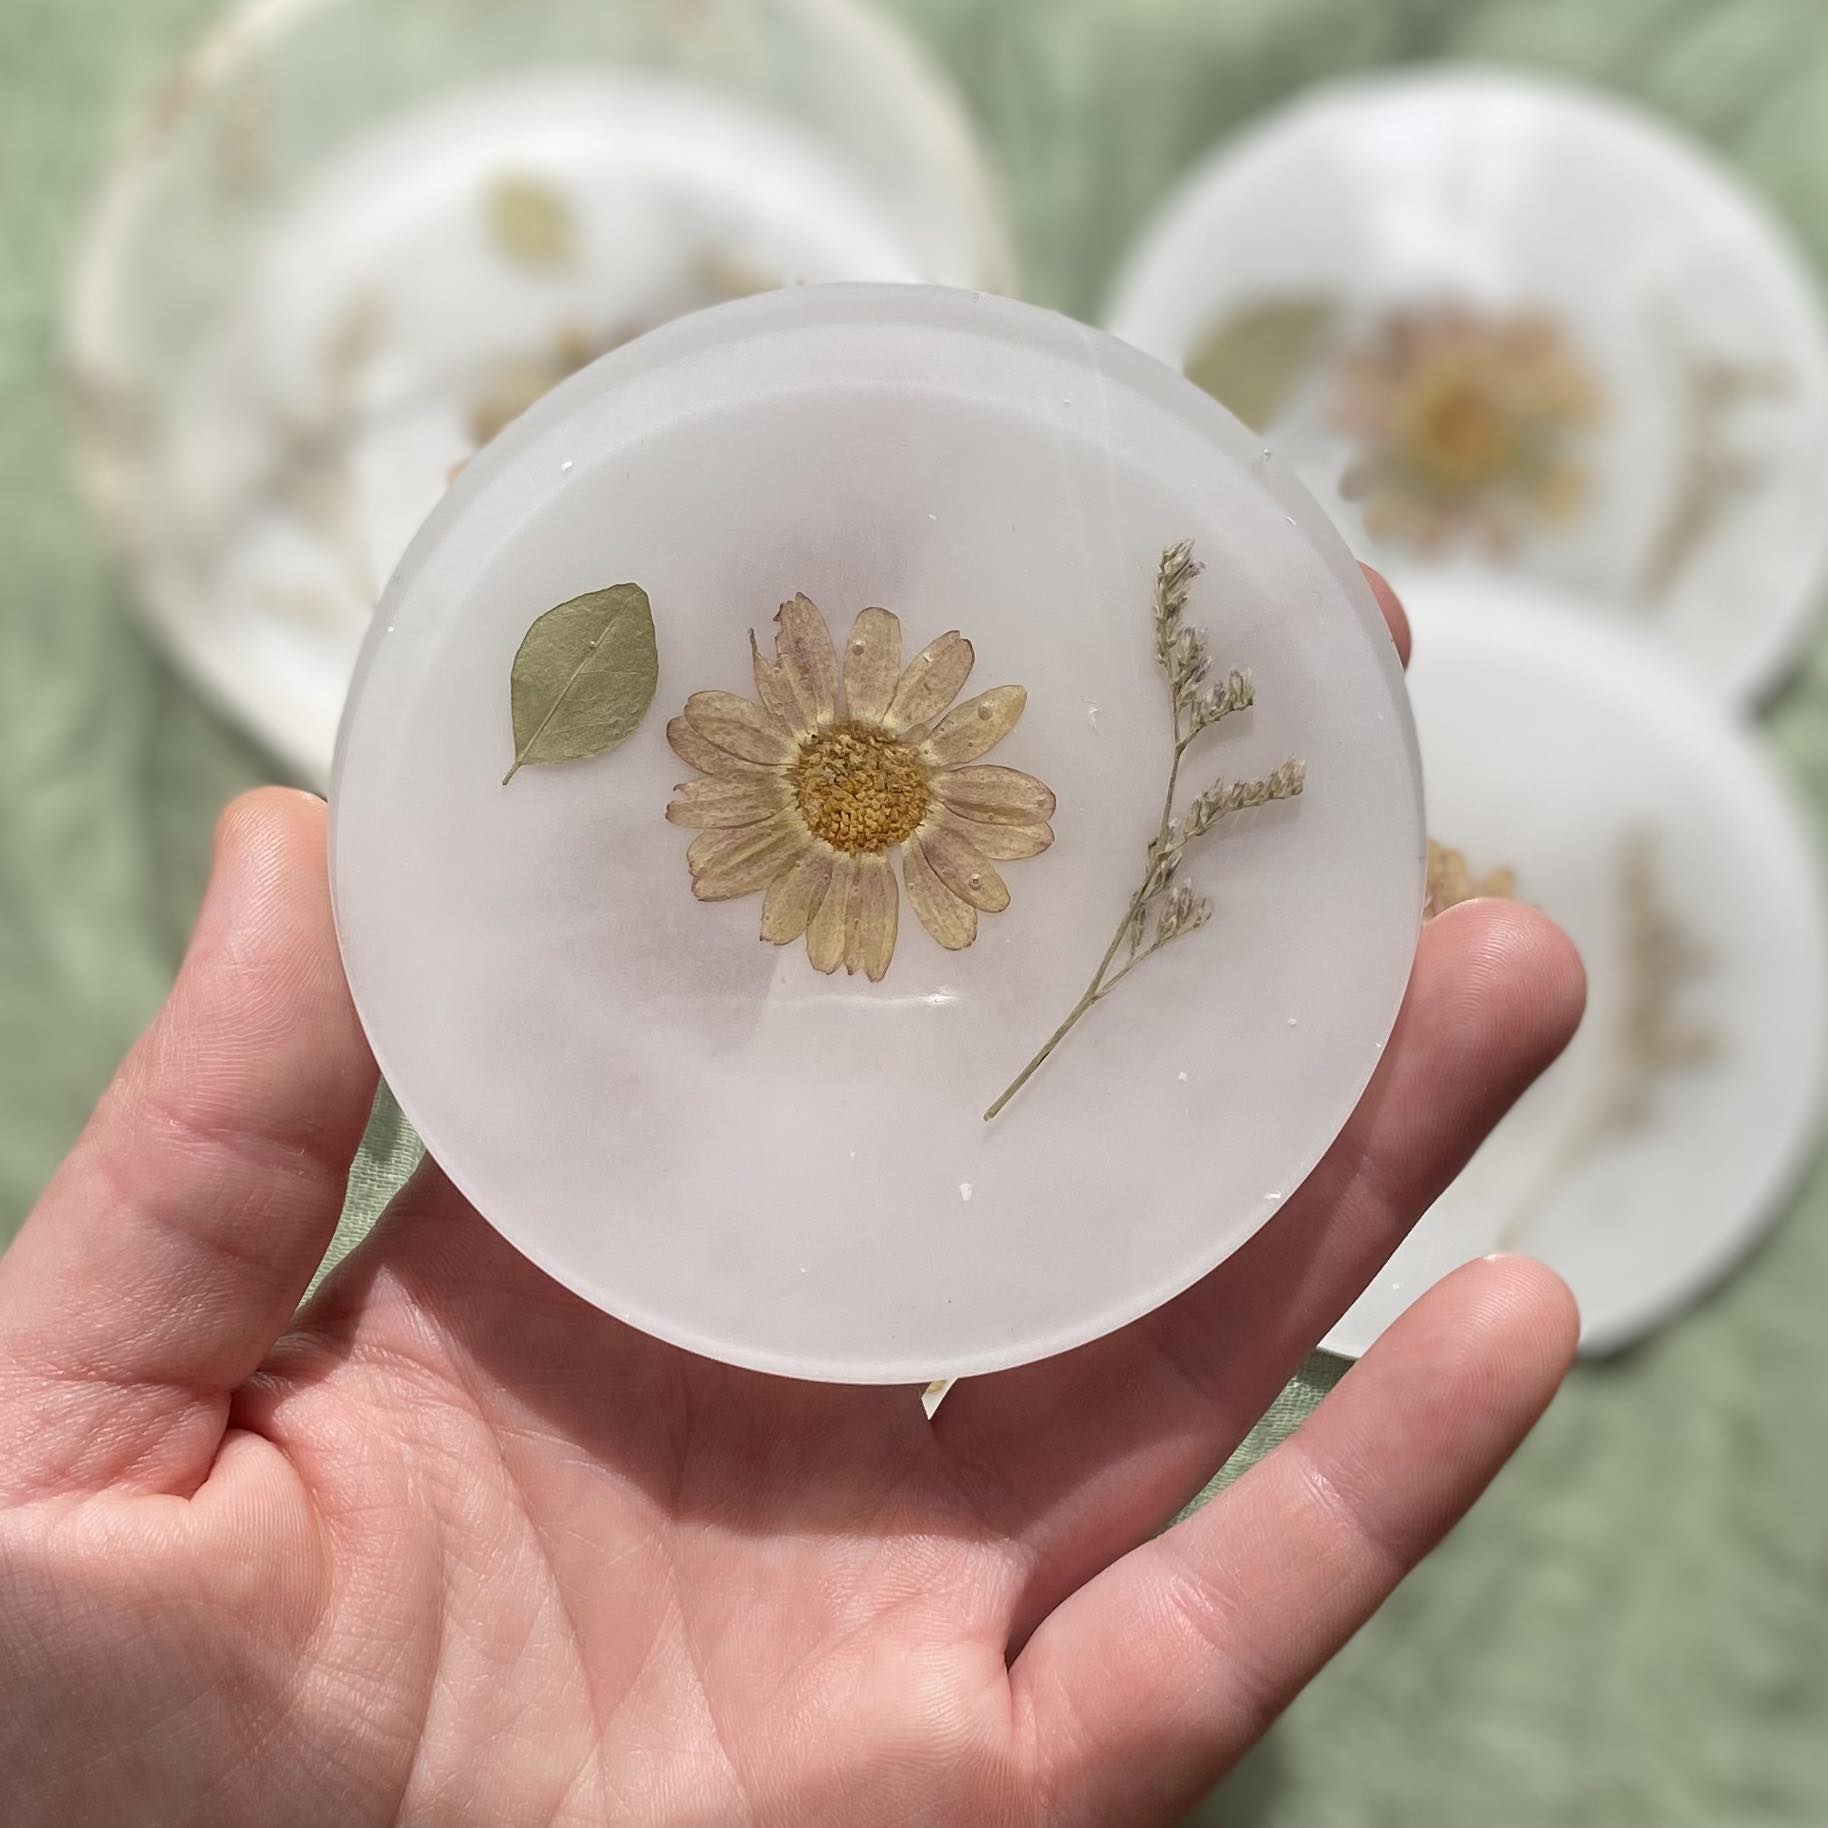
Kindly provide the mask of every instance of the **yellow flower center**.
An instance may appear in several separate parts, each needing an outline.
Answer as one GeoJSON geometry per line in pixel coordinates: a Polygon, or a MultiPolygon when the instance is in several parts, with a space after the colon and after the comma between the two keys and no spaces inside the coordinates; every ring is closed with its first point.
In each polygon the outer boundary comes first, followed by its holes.
{"type": "Polygon", "coordinates": [[[1509,413],[1487,378],[1455,363],[1422,378],[1411,404],[1411,447],[1415,460],[1441,486],[1458,490],[1475,488],[1494,480],[1518,460],[1509,413]]]}
{"type": "Polygon", "coordinates": [[[882,851],[905,840],[918,828],[930,802],[926,773],[914,748],[877,728],[848,722],[804,738],[791,771],[796,802],[810,832],[837,849],[851,853],[882,851]]]}

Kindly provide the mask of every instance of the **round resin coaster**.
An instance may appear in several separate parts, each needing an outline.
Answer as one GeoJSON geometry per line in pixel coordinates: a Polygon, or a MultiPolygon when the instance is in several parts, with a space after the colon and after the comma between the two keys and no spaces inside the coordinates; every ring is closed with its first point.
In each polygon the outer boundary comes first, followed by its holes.
{"type": "Polygon", "coordinates": [[[1828,334],[1812,277],[1768,209],[1702,149],[1667,127],[1595,92],[1521,75],[1453,70],[1348,82],[1301,100],[1221,148],[1192,176],[1140,240],[1116,287],[1108,321],[1119,334],[1180,367],[1265,431],[1361,551],[1402,583],[1432,564],[1481,558],[1567,589],[1656,640],[1712,696],[1742,702],[1771,687],[1794,656],[1823,594],[1828,547],[1828,334]]]}
{"type": "Polygon", "coordinates": [[[137,597],[188,672],[307,779],[324,781],[354,660],[383,583],[455,470],[538,395],[603,352],[676,315],[755,291],[834,279],[1006,285],[1005,239],[969,132],[944,79],[889,25],[847,0],[532,0],[467,8],[442,0],[251,0],[222,19],[173,76],[104,189],[74,274],[67,342],[79,400],[78,468],[128,560],[137,597]]]}
{"type": "Polygon", "coordinates": [[[1589,976],[1588,1016],[1568,1052],[1514,1109],[1325,1342],[1331,1350],[1358,1354],[1416,1297],[1459,1263],[1500,1248],[1538,1255],[1566,1277],[1581,1305],[1585,1351],[1612,1350],[1680,1311],[1725,1273],[1781,1208],[1819,1130],[1828,1055],[1828,926],[1813,843],[1788,791],[1753,740],[1664,663],[1547,592],[1466,575],[1411,589],[1406,601],[1417,636],[1410,682],[1427,777],[1437,903],[1480,892],[1510,893],[1551,913],[1579,943],[1589,976]]]}
{"type": "Polygon", "coordinates": [[[839,286],[746,300],[666,326],[565,383],[473,462],[410,549],[375,618],[342,729],[333,797],[334,898],[352,988],[387,1078],[435,1157],[486,1217],[541,1267],[603,1308],[674,1342],[729,1361],[813,1378],[914,1382],[1033,1360],[1113,1329],[1180,1291],[1269,1219],[1337,1133],[1376,1063],[1406,981],[1421,909],[1423,845],[1414,742],[1393,648],[1359,570],[1310,500],[1220,407],[1171,371],[1094,330],[1010,301],[929,288],[839,286]]]}

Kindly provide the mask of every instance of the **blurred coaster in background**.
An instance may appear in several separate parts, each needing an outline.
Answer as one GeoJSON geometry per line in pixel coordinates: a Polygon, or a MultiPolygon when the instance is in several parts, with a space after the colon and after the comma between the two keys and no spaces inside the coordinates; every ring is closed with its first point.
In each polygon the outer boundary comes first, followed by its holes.
{"type": "Polygon", "coordinates": [[[1543,588],[1469,572],[1410,584],[1407,602],[1417,638],[1409,683],[1422,748],[1432,834],[1457,855],[1437,854],[1434,875],[1443,902],[1514,876],[1516,898],[1543,908],[1574,936],[1589,967],[1589,1015],[1568,1052],[1519,1103],[1324,1343],[1329,1350],[1357,1355],[1415,1298],[1460,1262],[1503,1248],[1543,1258],[1569,1281],[1582,1307],[1584,1350],[1607,1352],[1672,1316],[1721,1278],[1779,1210],[1817,1137],[1828,1057],[1828,922],[1814,848],[1791,796],[1757,745],[1667,663],[1543,588]]]}
{"type": "Polygon", "coordinates": [[[1691,140],[1600,93],[1523,76],[1451,69],[1342,83],[1301,99],[1223,145],[1191,176],[1140,239],[1116,284],[1107,320],[1118,334],[1180,367],[1271,437],[1360,551],[1402,584],[1432,564],[1480,558],[1570,589],[1656,640],[1709,695],[1741,704],[1770,689],[1799,650],[1828,573],[1828,337],[1810,276],[1768,209],[1691,140]]]}
{"type": "Polygon", "coordinates": [[[968,129],[943,79],[891,28],[846,0],[633,0],[610,7],[583,0],[453,10],[441,0],[311,0],[237,10],[188,58],[116,165],[76,270],[69,339],[80,406],[78,468],[127,561],[138,601],[195,680],[310,781],[324,781],[350,673],[380,588],[456,467],[557,380],[656,324],[735,295],[830,279],[1007,283],[1006,242],[968,129]]]}

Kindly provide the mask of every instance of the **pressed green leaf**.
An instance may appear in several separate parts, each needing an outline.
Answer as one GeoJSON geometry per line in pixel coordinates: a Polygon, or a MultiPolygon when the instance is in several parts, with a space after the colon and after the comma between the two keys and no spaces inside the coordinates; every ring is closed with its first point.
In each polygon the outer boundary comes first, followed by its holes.
{"type": "Polygon", "coordinates": [[[648,595],[639,585],[624,583],[578,596],[542,614],[529,628],[516,653],[511,676],[512,721],[516,753],[503,785],[525,764],[578,760],[602,754],[626,740],[638,726],[656,692],[658,673],[655,633],[648,595]]]}
{"type": "Polygon", "coordinates": [[[576,263],[577,228],[573,207],[564,193],[547,180],[530,174],[510,173],[497,177],[484,195],[487,229],[499,252],[518,264],[537,269],[563,269],[576,263]]]}
{"type": "Polygon", "coordinates": [[[1336,313],[1336,304],[1324,298],[1288,298],[1255,304],[1220,319],[1198,342],[1183,364],[1186,375],[1255,430],[1265,431],[1313,358],[1336,313]]]}

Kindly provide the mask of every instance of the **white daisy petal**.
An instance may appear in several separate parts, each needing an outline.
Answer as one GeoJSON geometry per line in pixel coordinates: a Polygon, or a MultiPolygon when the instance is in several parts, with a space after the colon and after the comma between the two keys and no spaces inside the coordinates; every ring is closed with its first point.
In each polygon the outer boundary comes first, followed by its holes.
{"type": "Polygon", "coordinates": [[[863,723],[880,723],[887,713],[901,673],[901,631],[899,619],[884,608],[866,608],[858,615],[846,643],[843,669],[846,704],[849,717],[863,723]]]}
{"type": "Polygon", "coordinates": [[[935,824],[923,828],[916,839],[935,874],[957,897],[986,912],[1000,912],[1008,906],[1010,897],[1006,886],[991,861],[962,837],[955,828],[935,824]]]}
{"type": "Polygon", "coordinates": [[[919,751],[930,766],[952,767],[971,762],[985,753],[1012,730],[1025,709],[1026,693],[1021,686],[1005,686],[992,689],[956,707],[935,727],[919,751]]]}
{"type": "Polygon", "coordinates": [[[801,727],[810,731],[835,721],[839,667],[826,619],[813,602],[802,593],[780,606],[776,618],[776,649],[779,666],[801,710],[801,727]]]}
{"type": "Polygon", "coordinates": [[[806,719],[785,670],[778,662],[769,660],[760,650],[753,630],[750,630],[752,665],[757,695],[764,707],[796,735],[802,737],[810,731],[811,725],[806,719]]]}
{"type": "Polygon", "coordinates": [[[824,899],[833,871],[832,852],[822,847],[813,847],[788,870],[771,880],[765,894],[760,935],[763,940],[782,946],[802,937],[824,899]]]}
{"type": "Polygon", "coordinates": [[[681,784],[666,811],[667,820],[683,826],[705,828],[737,827],[764,820],[786,808],[789,792],[784,778],[778,774],[758,773],[745,778],[711,777],[681,784]]]}
{"type": "Polygon", "coordinates": [[[848,853],[839,853],[834,857],[829,885],[807,929],[808,960],[816,970],[829,975],[843,960],[845,955],[850,893],[854,870],[854,860],[848,853]]]}
{"type": "Polygon", "coordinates": [[[1047,822],[1055,811],[1055,795],[1042,781],[1019,771],[991,764],[944,770],[932,776],[931,789],[940,802],[964,818],[1004,824],[1030,824],[1047,822]]]}
{"type": "Polygon", "coordinates": [[[941,803],[928,815],[933,823],[951,827],[983,855],[994,860],[1017,860],[1039,855],[1050,847],[1053,841],[1052,827],[1044,822],[1025,824],[993,823],[964,818],[941,803]]]}
{"type": "Polygon", "coordinates": [[[687,856],[696,898],[707,901],[739,898],[764,889],[774,876],[791,867],[812,843],[802,824],[792,813],[782,813],[767,821],[738,828],[705,831],[689,846],[687,856]]]}
{"type": "Polygon", "coordinates": [[[669,721],[666,730],[668,743],[680,760],[706,774],[728,778],[750,778],[760,775],[773,775],[776,765],[754,762],[740,757],[710,741],[695,731],[682,715],[669,721]]]}
{"type": "Polygon", "coordinates": [[[792,760],[798,744],[780,720],[760,706],[726,691],[695,692],[686,702],[683,715],[690,728],[707,741],[746,761],[780,765],[792,760]]]}
{"type": "Polygon", "coordinates": [[[846,971],[863,971],[870,981],[879,982],[885,975],[894,951],[898,917],[898,889],[885,852],[870,852],[857,857],[850,893],[845,946],[846,971]]]}
{"type": "Polygon", "coordinates": [[[929,724],[949,706],[969,675],[975,657],[971,644],[955,630],[942,635],[922,649],[907,666],[899,680],[882,726],[894,734],[929,724]]]}
{"type": "Polygon", "coordinates": [[[917,833],[903,846],[903,873],[910,906],[933,939],[948,950],[961,950],[970,946],[976,938],[977,910],[957,895],[934,872],[917,833]]]}

